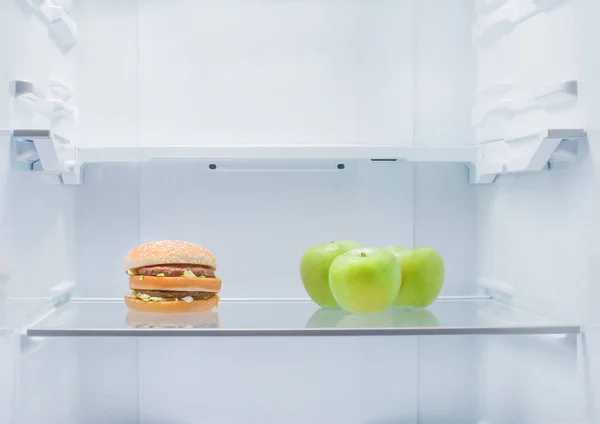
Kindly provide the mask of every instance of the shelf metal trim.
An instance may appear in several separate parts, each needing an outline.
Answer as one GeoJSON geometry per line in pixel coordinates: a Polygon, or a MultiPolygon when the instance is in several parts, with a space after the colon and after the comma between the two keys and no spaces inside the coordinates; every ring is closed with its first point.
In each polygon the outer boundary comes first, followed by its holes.
{"type": "Polygon", "coordinates": [[[531,335],[554,334],[580,334],[581,330],[579,325],[557,325],[553,326],[529,326],[496,328],[498,327],[481,327],[477,328],[463,327],[416,327],[394,328],[373,328],[317,329],[313,328],[295,329],[213,329],[209,328],[187,329],[170,329],[155,328],[147,329],[43,329],[31,328],[27,329],[27,337],[67,337],[71,336],[86,337],[97,337],[101,336],[110,337],[272,337],[301,336],[305,337],[322,336],[418,336],[451,335],[531,335]]]}
{"type": "MultiPolygon", "coordinates": [[[[310,298],[225,298],[221,297],[219,302],[220,304],[233,303],[314,303],[310,298]]],[[[88,297],[72,297],[71,300],[74,303],[122,303],[123,297],[90,298],[88,297]]],[[[460,296],[441,296],[436,299],[436,302],[443,302],[465,300],[491,300],[493,296],[487,295],[462,295],[460,296]]]]}

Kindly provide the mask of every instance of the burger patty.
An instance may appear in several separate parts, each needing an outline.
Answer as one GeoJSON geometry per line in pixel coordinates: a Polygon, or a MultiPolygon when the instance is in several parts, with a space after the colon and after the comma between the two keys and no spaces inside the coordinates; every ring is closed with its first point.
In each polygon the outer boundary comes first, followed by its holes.
{"type": "Polygon", "coordinates": [[[209,278],[214,278],[214,270],[208,267],[192,264],[171,264],[167,265],[156,265],[140,267],[135,270],[136,275],[156,276],[163,273],[165,277],[181,277],[186,269],[187,270],[192,271],[197,277],[203,276],[209,278]]]}
{"type": "Polygon", "coordinates": [[[214,297],[217,293],[207,292],[202,292],[194,291],[196,292],[178,291],[169,291],[155,290],[135,289],[136,292],[140,294],[146,294],[152,297],[171,298],[177,298],[181,299],[185,297],[190,296],[196,300],[207,299],[214,297]]]}

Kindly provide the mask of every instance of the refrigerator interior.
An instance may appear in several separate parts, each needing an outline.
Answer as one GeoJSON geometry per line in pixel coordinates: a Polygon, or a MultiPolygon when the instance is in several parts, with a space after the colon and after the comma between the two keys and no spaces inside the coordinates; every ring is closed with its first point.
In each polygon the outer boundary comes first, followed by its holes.
{"type": "Polygon", "coordinates": [[[597,386],[594,275],[598,275],[597,185],[593,143],[600,118],[598,64],[591,53],[600,7],[589,0],[308,0],[82,0],[45,2],[13,0],[0,3],[0,79],[9,90],[0,107],[0,172],[0,419],[8,423],[135,423],[254,422],[387,424],[392,423],[594,423],[597,386]],[[183,337],[137,332],[120,300],[129,292],[122,262],[127,251],[142,242],[176,238],[206,245],[218,260],[217,274],[223,279],[222,304],[212,317],[226,328],[441,328],[441,333],[307,337],[283,336],[183,337]],[[299,301],[306,297],[297,268],[304,249],[336,239],[354,239],[366,246],[431,246],[444,256],[446,276],[440,299],[427,312],[353,317],[299,301]],[[540,322],[555,331],[523,330],[540,322]]]}

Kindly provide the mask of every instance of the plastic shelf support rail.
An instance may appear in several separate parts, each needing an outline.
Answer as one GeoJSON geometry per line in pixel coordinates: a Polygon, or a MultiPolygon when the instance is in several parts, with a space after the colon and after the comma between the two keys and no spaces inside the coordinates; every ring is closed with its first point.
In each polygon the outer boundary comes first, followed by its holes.
{"type": "Polygon", "coordinates": [[[578,97],[578,80],[567,80],[541,88],[536,91],[525,93],[514,93],[507,92],[499,93],[501,96],[487,95],[483,94],[481,103],[473,109],[473,126],[480,127],[486,123],[487,119],[493,116],[501,116],[507,119],[513,119],[516,115],[533,110],[547,108],[547,109],[560,107],[575,103],[578,97]]]}
{"type": "Polygon", "coordinates": [[[73,91],[67,84],[57,79],[50,78],[50,93],[47,97],[39,88],[29,81],[15,79],[9,82],[9,91],[12,97],[29,105],[33,110],[49,119],[57,119],[66,118],[70,121],[76,123],[78,119],[78,108],[68,103],[73,91]]]}
{"type": "Polygon", "coordinates": [[[488,184],[494,182],[497,176],[510,173],[517,173],[538,172],[549,168],[549,164],[556,161],[565,162],[573,162],[587,153],[587,135],[585,129],[548,129],[540,132],[516,138],[496,141],[477,146],[476,160],[470,175],[471,184],[488,184]]]}
{"type": "Polygon", "coordinates": [[[43,171],[48,175],[56,175],[58,183],[80,184],[80,169],[76,166],[77,148],[70,143],[70,141],[56,134],[49,130],[37,130],[25,129],[25,130],[12,130],[11,140],[15,154],[14,160],[28,163],[31,171],[36,170],[43,171]]]}
{"type": "Polygon", "coordinates": [[[63,53],[67,53],[77,42],[77,25],[69,15],[71,2],[64,0],[16,0],[20,7],[36,16],[47,28],[49,36],[63,53]]]}
{"type": "Polygon", "coordinates": [[[487,47],[511,33],[517,26],[541,13],[549,12],[568,0],[525,0],[515,5],[511,5],[510,2],[504,2],[489,0],[478,3],[484,8],[479,10],[487,11],[487,15],[480,16],[477,22],[472,26],[473,42],[479,47],[487,47]]]}

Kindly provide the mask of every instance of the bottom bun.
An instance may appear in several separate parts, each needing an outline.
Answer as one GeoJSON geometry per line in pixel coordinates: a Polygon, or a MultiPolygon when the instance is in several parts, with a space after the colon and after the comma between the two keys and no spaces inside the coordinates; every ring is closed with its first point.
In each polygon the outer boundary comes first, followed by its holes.
{"type": "Polygon", "coordinates": [[[219,305],[219,296],[216,295],[208,299],[196,300],[191,302],[179,301],[160,301],[156,302],[150,301],[145,301],[138,299],[129,297],[125,297],[125,302],[127,307],[132,310],[140,312],[155,313],[194,313],[210,311],[219,305]]]}

